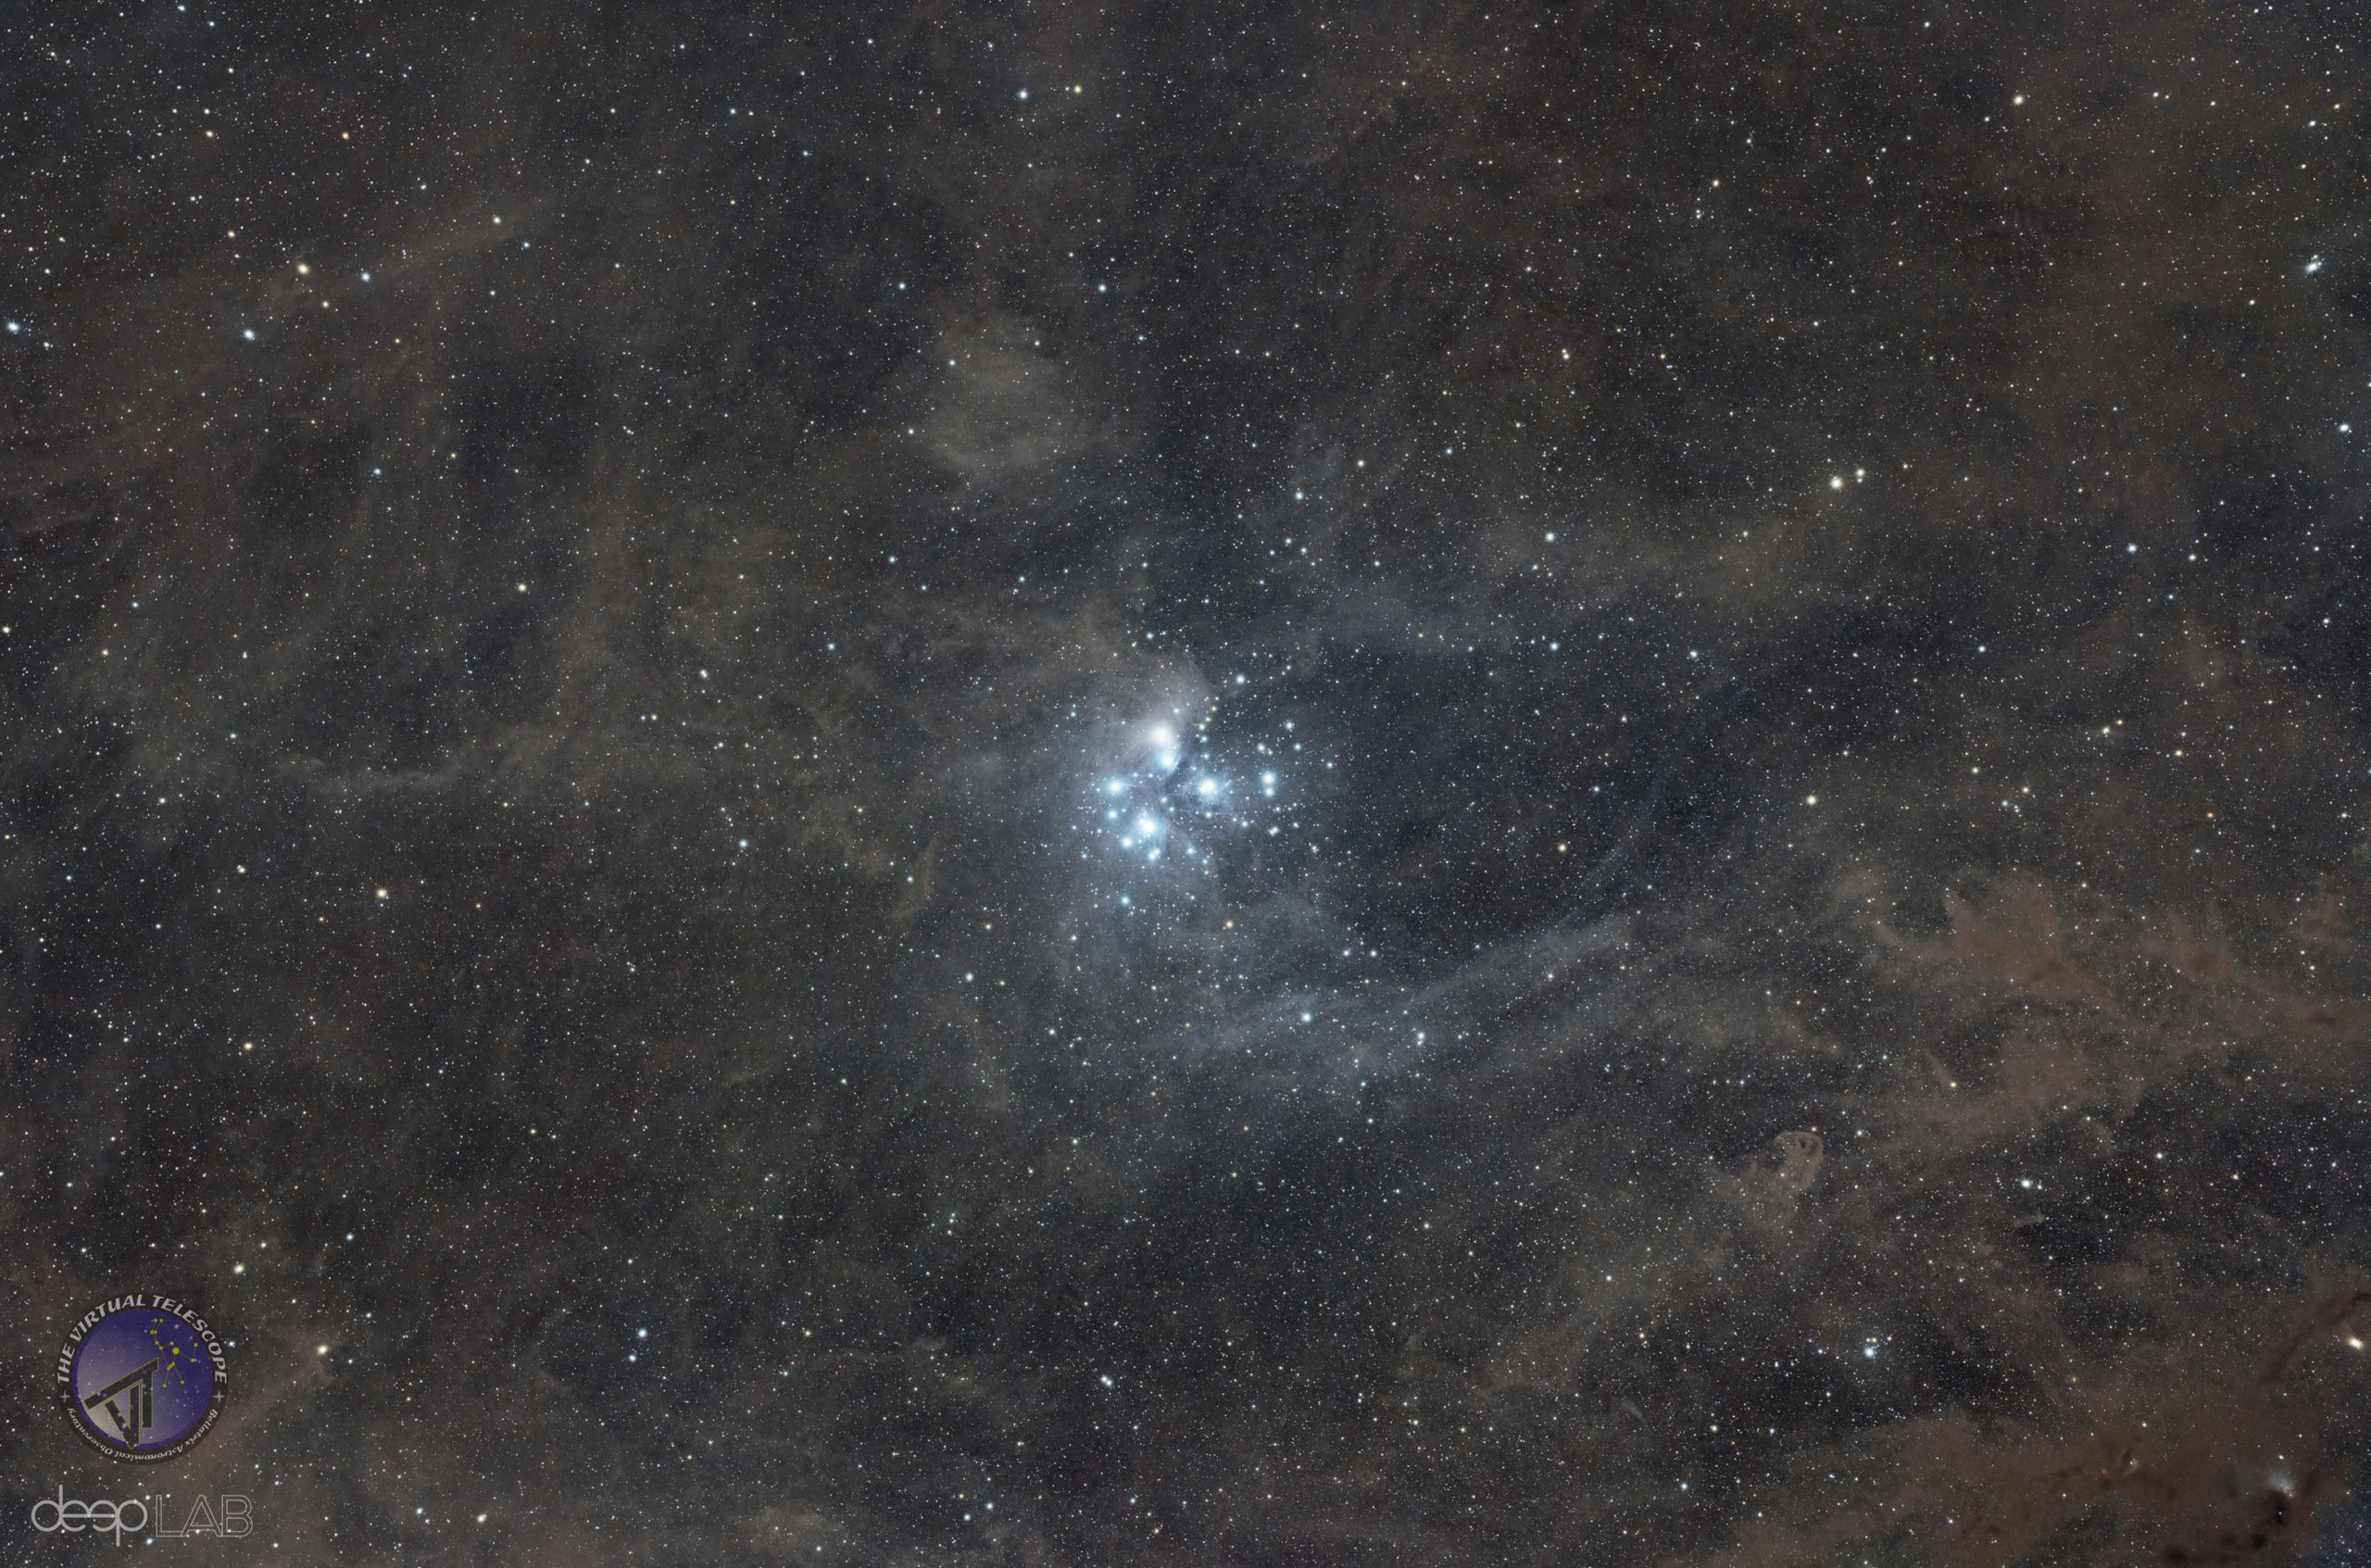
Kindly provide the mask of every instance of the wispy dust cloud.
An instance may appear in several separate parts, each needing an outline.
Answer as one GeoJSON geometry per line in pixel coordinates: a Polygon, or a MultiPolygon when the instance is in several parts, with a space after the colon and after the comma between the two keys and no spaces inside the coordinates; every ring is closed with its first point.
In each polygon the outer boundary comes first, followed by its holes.
{"type": "MultiPolygon", "coordinates": [[[[33,29],[5,364],[19,395],[0,548],[0,1037],[10,1079],[0,1198],[26,1365],[79,1304],[157,1273],[237,1331],[245,1388],[205,1462],[266,1479],[289,1559],[861,1561],[2077,1564],[2331,1561],[2361,1529],[2366,877],[2355,298],[2334,45],[2285,16],[1985,20],[1599,8],[1202,14],[1098,13],[341,15],[283,32],[179,12],[33,29]]],[[[69,1452],[30,1385],[9,1453],[35,1479],[69,1452]]]]}

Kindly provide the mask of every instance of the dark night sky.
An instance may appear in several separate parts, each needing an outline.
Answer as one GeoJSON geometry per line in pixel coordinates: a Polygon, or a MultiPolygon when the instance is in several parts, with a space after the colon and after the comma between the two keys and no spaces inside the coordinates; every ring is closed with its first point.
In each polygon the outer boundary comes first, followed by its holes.
{"type": "Polygon", "coordinates": [[[2371,686],[2363,568],[2371,407],[2365,33],[2351,6],[1474,5],[248,7],[190,3],[12,7],[0,34],[0,1210],[10,1373],[0,1387],[0,1537],[18,1558],[87,1559],[24,1523],[36,1495],[251,1493],[255,1537],[155,1550],[278,1562],[1171,1565],[2356,1563],[2371,1547],[2360,1298],[2371,1257],[2371,686]],[[109,1465],[71,1435],[49,1368],[72,1317],[129,1288],[182,1296],[236,1341],[224,1425],[162,1473],[109,1465]]]}

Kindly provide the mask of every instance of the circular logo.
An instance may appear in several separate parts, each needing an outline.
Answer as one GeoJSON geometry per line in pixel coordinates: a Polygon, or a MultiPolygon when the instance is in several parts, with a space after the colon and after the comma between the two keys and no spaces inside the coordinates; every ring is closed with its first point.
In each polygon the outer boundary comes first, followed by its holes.
{"type": "Polygon", "coordinates": [[[136,1293],[108,1300],[81,1316],[60,1353],[56,1374],[76,1430],[90,1445],[121,1461],[150,1462],[175,1458],[198,1442],[218,1420],[227,1383],[222,1346],[214,1330],[185,1303],[162,1296],[136,1293]]]}

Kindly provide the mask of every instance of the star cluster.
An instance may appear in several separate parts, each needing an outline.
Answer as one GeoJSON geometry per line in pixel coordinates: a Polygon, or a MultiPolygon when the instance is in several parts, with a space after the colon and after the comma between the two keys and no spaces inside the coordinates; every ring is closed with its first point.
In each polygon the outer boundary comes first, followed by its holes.
{"type": "Polygon", "coordinates": [[[197,1304],[235,1345],[224,1421],[160,1488],[245,1495],[276,1561],[1780,1563],[2348,1562],[2365,1548],[2371,764],[2362,400],[2371,390],[2358,39],[2336,10],[1557,7],[219,7],[194,0],[0,21],[0,352],[10,459],[0,517],[0,1208],[17,1342],[6,1538],[36,1561],[31,1499],[99,1487],[44,1381],[64,1325],[111,1293],[150,1287],[197,1304]]]}

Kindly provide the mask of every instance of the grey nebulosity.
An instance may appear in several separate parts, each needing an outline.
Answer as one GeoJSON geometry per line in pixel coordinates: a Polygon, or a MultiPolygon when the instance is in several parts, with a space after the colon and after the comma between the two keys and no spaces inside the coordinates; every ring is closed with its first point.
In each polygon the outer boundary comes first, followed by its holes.
{"type": "Polygon", "coordinates": [[[131,1287],[197,1301],[237,1344],[224,1424],[154,1488],[248,1494],[284,1562],[2016,1564],[2351,1561],[2363,1548],[2366,985],[2365,171],[2358,36],[2344,8],[1578,6],[216,6],[27,7],[6,20],[0,132],[0,905],[10,1540],[29,1557],[89,1549],[23,1523],[33,1497],[128,1493],[56,1409],[49,1362],[75,1313],[131,1287]]]}

